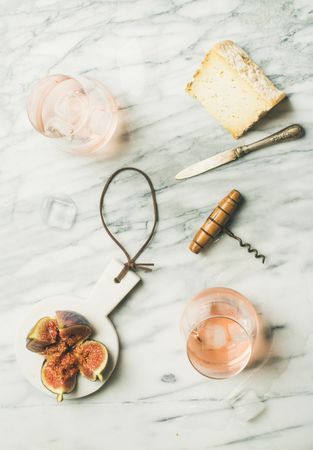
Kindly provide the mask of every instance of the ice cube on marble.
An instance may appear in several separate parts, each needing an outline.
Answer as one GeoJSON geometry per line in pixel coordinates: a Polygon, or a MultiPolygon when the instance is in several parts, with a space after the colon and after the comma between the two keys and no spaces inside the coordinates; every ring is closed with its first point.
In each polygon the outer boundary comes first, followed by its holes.
{"type": "Polygon", "coordinates": [[[252,420],[259,416],[265,409],[265,405],[256,393],[252,390],[247,390],[242,392],[238,395],[234,397],[229,400],[231,406],[236,416],[242,421],[247,422],[252,420]]]}
{"type": "Polygon", "coordinates": [[[71,229],[75,222],[77,213],[77,208],[75,203],[70,197],[61,195],[63,196],[49,196],[44,199],[41,209],[41,212],[43,220],[49,227],[67,230],[71,229]]]}

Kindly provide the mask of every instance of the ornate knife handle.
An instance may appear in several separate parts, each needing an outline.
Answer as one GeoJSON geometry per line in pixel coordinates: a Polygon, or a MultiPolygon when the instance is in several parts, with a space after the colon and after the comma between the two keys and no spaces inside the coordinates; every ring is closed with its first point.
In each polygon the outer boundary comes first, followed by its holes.
{"type": "Polygon", "coordinates": [[[235,153],[238,158],[253,151],[269,146],[279,143],[284,142],[289,140],[301,138],[305,134],[304,130],[302,126],[298,124],[293,124],[265,138],[250,144],[241,146],[234,149],[235,153]]]}

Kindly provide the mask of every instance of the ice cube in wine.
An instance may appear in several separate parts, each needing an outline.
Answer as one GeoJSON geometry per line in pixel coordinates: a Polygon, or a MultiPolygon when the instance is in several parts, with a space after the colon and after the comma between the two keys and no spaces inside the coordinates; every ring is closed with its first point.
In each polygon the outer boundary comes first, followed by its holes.
{"type": "Polygon", "coordinates": [[[202,374],[215,378],[226,378],[234,375],[240,372],[246,365],[249,360],[251,353],[251,340],[242,326],[234,320],[223,317],[212,317],[202,322],[192,330],[187,340],[187,350],[188,356],[193,366],[202,374]]]}
{"type": "Polygon", "coordinates": [[[187,347],[187,355],[194,368],[207,377],[218,379],[226,378],[236,375],[246,367],[251,357],[258,332],[258,316],[255,309],[250,301],[238,292],[227,288],[212,288],[204,290],[187,303],[182,318],[182,330],[185,334],[187,347]]]}

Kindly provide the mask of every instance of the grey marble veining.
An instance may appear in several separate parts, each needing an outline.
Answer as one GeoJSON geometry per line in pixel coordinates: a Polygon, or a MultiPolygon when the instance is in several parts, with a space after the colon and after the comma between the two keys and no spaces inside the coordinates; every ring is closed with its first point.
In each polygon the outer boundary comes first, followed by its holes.
{"type": "MultiPolygon", "coordinates": [[[[0,170],[1,194],[0,215],[1,255],[0,259],[1,313],[0,429],[3,446],[8,450],[135,449],[167,450],[204,449],[310,449],[313,443],[312,382],[313,371],[312,184],[313,43],[312,39],[313,9],[310,1],[230,0],[212,2],[201,0],[64,1],[48,0],[1,0],[0,5],[1,64],[0,69],[0,170]],[[98,213],[99,196],[104,182],[113,170],[130,164],[148,172],[156,186],[160,211],[158,232],[142,259],[157,264],[152,274],[142,274],[143,282],[112,315],[120,336],[122,350],[119,364],[109,384],[90,398],[58,405],[31,387],[21,374],[15,360],[13,342],[19,322],[34,303],[45,297],[65,293],[87,296],[109,259],[122,256],[102,230],[98,213]],[[233,146],[234,140],[183,89],[212,43],[225,38],[232,39],[247,50],[279,87],[287,92],[288,98],[238,142],[251,142],[293,122],[300,122],[306,128],[306,138],[263,150],[219,170],[179,183],[173,176],[186,165],[233,146]],[[186,301],[203,288],[219,285],[233,287],[249,297],[273,326],[272,360],[255,371],[247,371],[229,381],[213,382],[202,377],[189,366],[179,328],[180,317],[186,301]],[[58,151],[51,142],[35,133],[27,118],[25,103],[31,84],[48,73],[79,73],[101,80],[108,86],[118,101],[123,126],[116,146],[105,160],[75,157],[58,151]],[[226,235],[204,255],[195,256],[186,249],[194,232],[219,199],[233,188],[239,189],[247,199],[232,226],[233,230],[268,256],[264,267],[226,235]],[[40,207],[44,198],[54,192],[70,196],[77,203],[78,215],[76,225],[68,232],[48,228],[41,220],[40,207]],[[238,422],[226,400],[241,385],[257,391],[265,403],[265,412],[251,424],[238,422]]],[[[147,188],[140,178],[129,172],[113,184],[107,206],[108,220],[133,251],[139,246],[150,224],[147,188]]]]}

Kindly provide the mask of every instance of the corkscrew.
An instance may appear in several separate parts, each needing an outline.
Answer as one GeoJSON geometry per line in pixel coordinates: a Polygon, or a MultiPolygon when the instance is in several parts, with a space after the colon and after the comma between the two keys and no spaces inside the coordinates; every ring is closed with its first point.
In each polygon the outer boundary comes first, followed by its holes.
{"type": "Polygon", "coordinates": [[[200,228],[194,237],[189,247],[192,252],[197,254],[201,252],[204,247],[209,243],[216,240],[219,235],[224,232],[232,238],[238,241],[240,246],[247,249],[248,252],[254,254],[255,259],[261,259],[264,264],[265,260],[265,256],[257,251],[250,243],[245,243],[241,238],[237,236],[226,226],[234,213],[237,209],[242,199],[242,196],[239,191],[234,189],[225,197],[219,202],[217,206],[212,212],[205,222],[200,228]]]}

